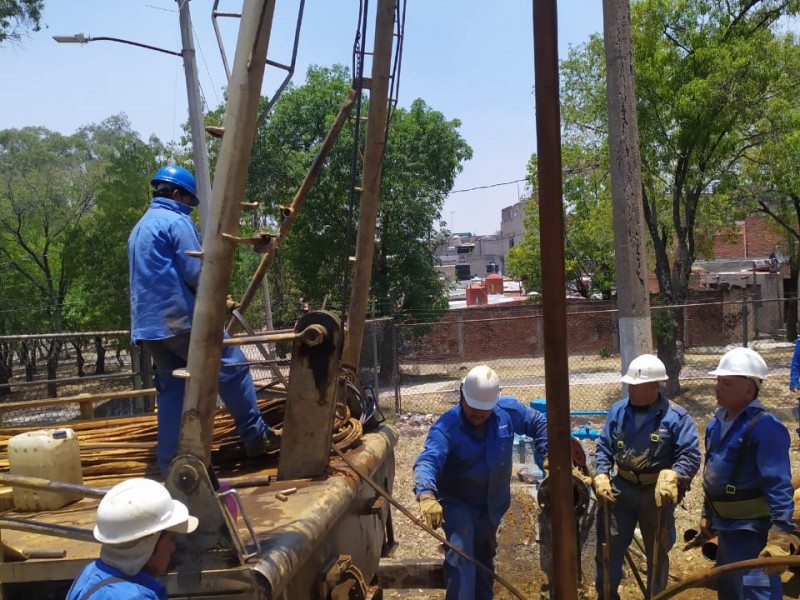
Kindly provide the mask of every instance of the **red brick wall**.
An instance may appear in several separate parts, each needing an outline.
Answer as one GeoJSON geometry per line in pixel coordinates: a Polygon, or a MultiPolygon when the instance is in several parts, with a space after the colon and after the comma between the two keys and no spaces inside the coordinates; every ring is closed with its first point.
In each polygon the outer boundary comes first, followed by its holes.
{"type": "MultiPolygon", "coordinates": [[[[399,330],[403,360],[424,362],[431,361],[474,361],[498,358],[513,358],[544,355],[543,324],[540,305],[523,304],[511,306],[495,305],[465,308],[448,312],[439,323],[421,326],[413,325],[400,325],[399,330]]],[[[737,304],[722,304],[723,300],[731,300],[720,291],[692,292],[686,304],[694,304],[686,309],[686,320],[679,323],[679,339],[683,339],[685,326],[687,347],[725,344],[735,340],[741,325],[738,320],[740,308],[737,304]]],[[[572,355],[594,355],[604,349],[617,354],[619,349],[616,305],[614,301],[574,301],[567,304],[567,331],[568,353],[572,355]]]]}
{"type": "Polygon", "coordinates": [[[771,225],[771,219],[761,216],[749,216],[742,222],[736,224],[734,233],[728,234],[716,234],[714,241],[714,256],[702,256],[698,258],[713,259],[768,258],[775,246],[780,243],[780,236],[771,225]]]}

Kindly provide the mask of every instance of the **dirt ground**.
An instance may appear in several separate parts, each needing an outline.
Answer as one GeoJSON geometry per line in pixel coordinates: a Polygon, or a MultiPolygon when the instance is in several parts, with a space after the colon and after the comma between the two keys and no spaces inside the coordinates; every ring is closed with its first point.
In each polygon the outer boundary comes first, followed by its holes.
{"type": "MultiPolygon", "coordinates": [[[[549,598],[548,587],[549,578],[541,566],[543,543],[539,508],[535,499],[535,485],[511,481],[512,505],[500,527],[496,570],[526,598],[549,598]]],[[[415,513],[417,508],[413,493],[413,462],[423,446],[427,432],[436,415],[404,414],[394,422],[400,434],[396,454],[395,498],[415,513]]],[[[683,551],[683,533],[690,528],[697,527],[702,501],[701,479],[698,473],[689,492],[676,511],[677,542],[670,553],[670,582],[675,583],[694,573],[712,567],[714,563],[704,558],[699,548],[683,551]]],[[[793,438],[791,457],[794,473],[800,472],[800,450],[794,430],[797,425],[795,410],[797,398],[787,390],[786,382],[776,380],[766,382],[761,394],[762,402],[788,426],[793,438]]],[[[422,558],[443,557],[438,543],[399,513],[394,511],[395,534],[400,544],[395,554],[395,558],[422,558]]],[[[689,410],[697,425],[701,436],[716,407],[712,380],[687,383],[677,402],[689,410]]],[[[583,571],[582,598],[596,599],[593,582],[595,571],[594,562],[595,544],[593,522],[590,537],[582,544],[581,563],[583,571]]],[[[643,595],[626,565],[620,592],[622,600],[640,600],[643,595]]],[[[784,598],[800,598],[800,574],[789,571],[784,576],[784,598]]],[[[412,597],[431,600],[444,598],[444,590],[409,590],[404,593],[384,596],[388,598],[412,597]]],[[[711,588],[695,588],[675,597],[697,600],[716,599],[716,594],[711,588]]],[[[633,545],[632,553],[642,578],[647,579],[644,560],[633,545]]],[[[516,598],[511,592],[496,583],[494,596],[499,599],[516,598]]],[[[594,442],[585,441],[585,445],[591,454],[594,450],[594,442]]],[[[592,428],[600,429],[603,421],[589,422],[592,428]]],[[[572,423],[582,427],[586,422],[572,423]]],[[[522,466],[516,463],[514,472],[522,466]]]]}

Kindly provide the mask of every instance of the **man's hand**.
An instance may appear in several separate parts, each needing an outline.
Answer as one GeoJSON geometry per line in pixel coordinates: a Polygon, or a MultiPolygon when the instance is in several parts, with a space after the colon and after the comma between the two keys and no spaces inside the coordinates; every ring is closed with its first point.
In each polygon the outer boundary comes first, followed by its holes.
{"type": "Polygon", "coordinates": [[[549,457],[545,456],[542,462],[542,470],[543,472],[545,477],[549,477],[549,457]]]}
{"type": "Polygon", "coordinates": [[[679,474],[672,469],[662,469],[659,473],[655,488],[655,502],[657,507],[669,506],[677,504],[679,492],[678,488],[679,474]]]}
{"type": "Polygon", "coordinates": [[[582,472],[578,467],[572,466],[572,473],[573,477],[576,477],[582,481],[588,486],[590,487],[594,484],[591,476],[582,472]]]}
{"type": "Polygon", "coordinates": [[[442,526],[444,522],[442,506],[435,497],[429,495],[420,498],[419,503],[422,514],[422,517],[428,527],[432,529],[436,529],[442,526]]]}
{"type": "Polygon", "coordinates": [[[702,516],[700,522],[699,526],[701,535],[709,538],[713,537],[716,533],[711,526],[711,518],[706,516],[702,516]]]}
{"type": "MultiPolygon", "coordinates": [[[[775,528],[771,528],[768,533],[768,539],[765,546],[758,555],[759,558],[774,557],[784,557],[793,554],[800,544],[800,540],[793,535],[775,528]]],[[[788,568],[785,566],[767,566],[763,568],[764,572],[770,575],[783,573],[788,568]]]]}
{"type": "Polygon", "coordinates": [[[604,473],[602,474],[597,474],[594,478],[594,487],[596,496],[603,499],[612,504],[616,503],[616,499],[614,495],[609,476],[604,473]]]}
{"type": "Polygon", "coordinates": [[[794,509],[793,513],[792,518],[795,522],[796,526],[800,520],[800,488],[794,490],[793,499],[794,505],[794,509]]]}

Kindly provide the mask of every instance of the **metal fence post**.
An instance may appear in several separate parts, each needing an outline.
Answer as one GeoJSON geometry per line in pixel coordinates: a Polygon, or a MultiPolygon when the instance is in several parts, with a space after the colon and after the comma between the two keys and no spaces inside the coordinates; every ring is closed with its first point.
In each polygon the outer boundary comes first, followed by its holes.
{"type": "Polygon", "coordinates": [[[396,317],[391,320],[391,334],[393,358],[393,367],[392,380],[394,388],[395,400],[395,416],[399,415],[401,411],[400,375],[399,372],[399,341],[397,333],[397,328],[396,317]]]}
{"type": "Polygon", "coordinates": [[[748,312],[747,299],[745,294],[742,301],[742,312],[743,334],[743,347],[748,347],[748,331],[749,327],[748,318],[748,312]]]}

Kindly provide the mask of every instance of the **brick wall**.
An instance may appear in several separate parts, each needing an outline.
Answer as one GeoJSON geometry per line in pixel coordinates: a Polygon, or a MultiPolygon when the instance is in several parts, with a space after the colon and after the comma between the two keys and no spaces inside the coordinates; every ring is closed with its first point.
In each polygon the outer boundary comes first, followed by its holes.
{"type": "MultiPolygon", "coordinates": [[[[537,357],[544,355],[543,322],[540,305],[526,304],[513,306],[481,306],[449,311],[439,323],[422,325],[402,325],[398,327],[401,344],[401,356],[404,361],[474,361],[502,358],[537,357]]],[[[686,339],[686,347],[717,346],[741,340],[741,307],[730,292],[716,291],[691,292],[684,318],[679,324],[679,339],[686,339]]],[[[568,353],[572,355],[596,355],[605,349],[613,353],[619,353],[619,344],[616,305],[615,301],[574,301],[567,304],[567,331],[568,353]]]]}
{"type": "Polygon", "coordinates": [[[771,219],[761,216],[749,216],[744,221],[736,223],[734,232],[726,234],[716,234],[714,241],[714,255],[701,257],[707,259],[714,259],[767,258],[772,253],[774,246],[780,243],[780,236],[771,224],[771,219]]]}

